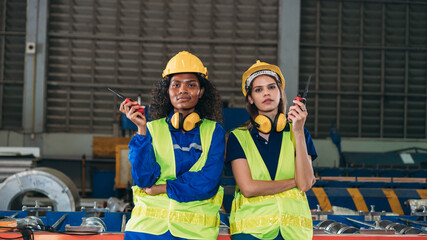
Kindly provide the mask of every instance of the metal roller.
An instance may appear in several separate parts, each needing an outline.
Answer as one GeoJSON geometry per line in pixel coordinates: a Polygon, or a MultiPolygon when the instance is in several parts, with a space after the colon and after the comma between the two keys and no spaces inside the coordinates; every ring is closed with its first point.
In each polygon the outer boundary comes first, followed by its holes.
{"type": "Polygon", "coordinates": [[[422,230],[414,227],[407,227],[403,229],[399,232],[402,234],[419,234],[423,232],[422,230]]]}
{"type": "Polygon", "coordinates": [[[345,226],[341,228],[340,228],[337,233],[338,234],[350,234],[359,233],[360,231],[360,230],[354,227],[350,226],[345,226]]]}
{"type": "Polygon", "coordinates": [[[107,230],[107,228],[105,224],[100,218],[96,217],[91,217],[84,219],[84,220],[81,225],[81,226],[86,227],[98,227],[100,228],[100,232],[106,232],[107,230]]]}
{"type": "Polygon", "coordinates": [[[26,217],[21,219],[17,219],[17,223],[18,227],[28,227],[34,230],[41,230],[44,225],[43,221],[39,218],[34,216],[28,216],[26,217]]]}
{"type": "Polygon", "coordinates": [[[330,224],[325,228],[325,232],[333,234],[338,234],[339,230],[344,227],[345,227],[347,226],[343,224],[338,222],[335,222],[330,224]]]}
{"type": "Polygon", "coordinates": [[[333,220],[324,220],[326,221],[319,222],[317,226],[318,229],[324,229],[325,233],[334,234],[350,234],[359,233],[360,231],[359,229],[351,226],[348,226],[342,223],[337,222],[333,220]]]}
{"type": "Polygon", "coordinates": [[[324,220],[320,222],[316,225],[318,229],[322,229],[323,230],[329,225],[332,223],[336,223],[335,222],[334,220],[324,220]]]}
{"type": "Polygon", "coordinates": [[[392,221],[388,220],[382,220],[378,222],[378,227],[382,229],[386,229],[387,226],[393,223],[392,221]]]}
{"type": "Polygon", "coordinates": [[[97,233],[106,232],[107,230],[105,223],[100,218],[96,217],[91,217],[87,218],[82,218],[82,224],[79,226],[70,226],[68,223],[65,227],[66,231],[82,232],[92,232],[97,233]]]}
{"type": "Polygon", "coordinates": [[[22,196],[29,192],[37,192],[45,195],[53,202],[53,211],[74,211],[80,207],[80,198],[75,184],[63,173],[57,170],[49,168],[36,168],[30,170],[17,173],[7,178],[0,185],[0,210],[14,210],[10,208],[19,201],[22,196]]]}
{"type": "Polygon", "coordinates": [[[403,224],[397,223],[392,223],[388,225],[387,224],[386,229],[393,230],[397,233],[400,233],[402,229],[406,228],[407,226],[403,224]]]}

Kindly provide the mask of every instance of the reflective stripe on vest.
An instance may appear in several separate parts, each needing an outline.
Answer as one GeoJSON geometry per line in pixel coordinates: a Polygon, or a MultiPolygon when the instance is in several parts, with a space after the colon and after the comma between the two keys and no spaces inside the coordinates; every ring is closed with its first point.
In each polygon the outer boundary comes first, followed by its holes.
{"type": "MultiPolygon", "coordinates": [[[[132,217],[142,217],[142,216],[159,219],[165,220],[169,220],[170,222],[183,223],[195,224],[202,225],[210,227],[219,227],[219,219],[215,216],[211,216],[199,213],[189,212],[185,212],[175,211],[163,208],[160,206],[148,206],[139,204],[138,206],[135,206],[132,212],[132,217]]],[[[217,194],[211,198],[203,201],[208,202],[214,205],[221,206],[222,202],[222,194],[217,194]]],[[[150,196],[137,186],[134,186],[134,192],[139,196],[150,196]]],[[[169,201],[167,194],[160,194],[155,196],[159,198],[168,199],[169,201]]]]}
{"type": "Polygon", "coordinates": [[[282,225],[300,227],[308,228],[308,229],[312,228],[312,221],[311,219],[299,216],[295,216],[283,214],[282,215],[278,214],[273,214],[271,215],[266,215],[259,217],[249,218],[245,219],[235,222],[230,225],[230,231],[237,232],[242,232],[246,229],[249,229],[274,225],[282,225]]]}
{"type": "MultiPolygon", "coordinates": [[[[166,193],[153,196],[147,194],[137,186],[133,186],[134,202],[135,206],[132,212],[132,216],[126,227],[126,231],[130,231],[143,232],[158,235],[162,234],[169,230],[173,236],[184,238],[213,239],[217,238],[219,227],[219,210],[221,206],[223,197],[223,189],[221,186],[216,195],[209,199],[201,201],[179,202],[169,198],[166,193]]],[[[159,164],[161,168],[161,175],[155,185],[165,184],[167,180],[171,180],[176,179],[176,172],[175,159],[173,145],[169,127],[164,118],[147,123],[147,127],[152,137],[152,142],[156,160],[159,164]]],[[[200,136],[202,148],[202,154],[198,160],[189,171],[200,171],[206,162],[211,142],[212,136],[216,126],[215,122],[208,120],[204,120],[200,127],[200,136]]]]}
{"type": "MultiPolygon", "coordinates": [[[[277,194],[247,198],[236,187],[236,191],[232,206],[232,210],[230,216],[230,230],[231,234],[243,233],[250,234],[260,239],[274,239],[280,231],[284,239],[312,239],[312,223],[311,214],[305,193],[296,188],[291,189],[277,194]]],[[[268,170],[255,144],[249,131],[245,129],[236,129],[233,132],[243,149],[250,168],[252,178],[255,180],[271,180],[268,170]]],[[[295,150],[293,142],[292,130],[288,131],[283,132],[281,149],[276,173],[275,180],[289,179],[293,179],[295,175],[295,150]]]]}
{"type": "Polygon", "coordinates": [[[237,200],[237,199],[235,200],[239,203],[236,203],[236,210],[241,206],[249,203],[253,204],[264,201],[277,198],[284,199],[295,199],[305,201],[307,200],[305,193],[296,189],[290,189],[290,190],[282,192],[277,194],[271,195],[261,196],[248,198],[244,197],[237,200]]]}

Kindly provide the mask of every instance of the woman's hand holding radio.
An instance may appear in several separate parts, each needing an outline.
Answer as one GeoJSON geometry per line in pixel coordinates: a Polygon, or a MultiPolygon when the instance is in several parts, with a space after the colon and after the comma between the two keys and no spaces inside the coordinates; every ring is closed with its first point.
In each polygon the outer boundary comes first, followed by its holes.
{"type": "Polygon", "coordinates": [[[295,133],[302,132],[300,133],[304,134],[304,127],[306,119],[308,114],[307,112],[306,105],[302,102],[297,100],[293,100],[294,105],[289,108],[288,116],[288,120],[293,123],[292,127],[292,131],[295,133]]]}
{"type": "Polygon", "coordinates": [[[131,101],[127,99],[121,103],[120,106],[120,112],[124,113],[128,119],[132,121],[138,128],[138,132],[137,133],[141,135],[146,135],[146,118],[144,112],[145,114],[145,106],[143,106],[139,105],[136,101],[131,101]]]}

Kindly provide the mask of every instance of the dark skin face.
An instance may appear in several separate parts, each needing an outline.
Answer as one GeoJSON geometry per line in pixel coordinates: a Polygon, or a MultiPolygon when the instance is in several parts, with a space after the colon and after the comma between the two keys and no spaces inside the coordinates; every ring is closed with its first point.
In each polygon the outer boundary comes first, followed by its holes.
{"type": "Polygon", "coordinates": [[[199,99],[203,96],[204,88],[201,88],[199,81],[196,75],[191,73],[181,73],[173,76],[171,79],[168,91],[171,103],[174,108],[174,112],[180,112],[185,116],[194,111],[199,99]]]}
{"type": "MultiPolygon", "coordinates": [[[[194,111],[199,99],[203,96],[205,89],[200,87],[199,81],[196,75],[191,73],[181,73],[179,74],[175,74],[171,79],[168,91],[171,103],[174,108],[174,112],[180,112],[185,116],[194,111]]],[[[144,116],[140,113],[134,111],[139,108],[143,106],[133,106],[131,102],[126,104],[124,100],[120,108],[122,112],[127,114],[128,118],[138,125],[138,134],[142,135],[146,135],[146,120],[144,116]]],[[[156,195],[168,192],[166,191],[166,184],[155,185],[148,188],[141,189],[146,193],[150,195],[156,195]]]]}

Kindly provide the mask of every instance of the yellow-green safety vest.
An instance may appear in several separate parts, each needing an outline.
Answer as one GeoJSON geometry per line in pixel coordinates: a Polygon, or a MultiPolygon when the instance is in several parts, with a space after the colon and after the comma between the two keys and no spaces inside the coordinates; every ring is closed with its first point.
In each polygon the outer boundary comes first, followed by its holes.
{"type": "MultiPolygon", "coordinates": [[[[224,192],[221,186],[216,195],[209,199],[200,201],[180,202],[170,199],[166,193],[153,196],[147,194],[137,186],[132,186],[134,206],[131,217],[126,226],[126,231],[141,232],[157,235],[163,234],[169,230],[173,236],[190,239],[217,239],[220,221],[219,214],[219,210],[221,206],[224,192]]],[[[161,169],[161,174],[158,180],[155,184],[157,185],[166,183],[166,180],[171,180],[176,179],[175,158],[172,140],[168,125],[164,118],[146,123],[152,137],[152,142],[156,160],[159,164],[161,169]]],[[[189,171],[197,172],[201,170],[206,162],[213,134],[216,124],[215,122],[205,119],[200,127],[200,134],[202,149],[202,154],[198,160],[189,171]]]]}
{"type": "MultiPolygon", "coordinates": [[[[232,209],[230,215],[230,230],[231,234],[243,233],[252,235],[257,238],[262,239],[274,239],[280,231],[284,239],[291,240],[299,240],[312,239],[313,234],[311,213],[305,193],[297,188],[294,188],[283,192],[271,195],[246,198],[236,186],[235,197],[232,204],[232,209]]],[[[243,149],[250,168],[252,178],[255,180],[271,180],[270,174],[251,136],[250,132],[246,129],[239,128],[232,131],[243,149]]],[[[292,179],[295,177],[295,156],[294,137],[291,130],[283,131],[283,135],[281,149],[276,173],[275,180],[292,179]]]]}

